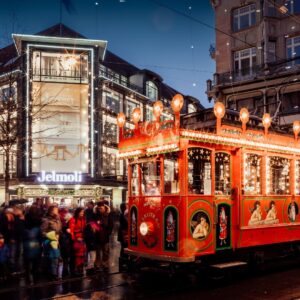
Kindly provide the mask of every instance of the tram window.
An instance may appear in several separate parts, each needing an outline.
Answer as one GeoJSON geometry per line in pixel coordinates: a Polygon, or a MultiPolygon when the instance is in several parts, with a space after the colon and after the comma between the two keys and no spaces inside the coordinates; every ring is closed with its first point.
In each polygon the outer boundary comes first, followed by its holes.
{"type": "Polygon", "coordinates": [[[276,195],[289,194],[290,188],[289,182],[290,166],[290,160],[285,158],[279,157],[274,157],[267,157],[267,190],[267,194],[272,194],[276,195]]]}
{"type": "Polygon", "coordinates": [[[211,151],[207,149],[199,148],[188,148],[188,185],[189,193],[207,195],[211,195],[211,151]]]}
{"type": "Polygon", "coordinates": [[[164,159],[164,192],[167,193],[172,194],[177,193],[179,192],[178,165],[178,152],[173,152],[175,153],[171,153],[165,154],[164,159]]]}
{"type": "Polygon", "coordinates": [[[138,165],[132,165],[131,168],[131,195],[134,196],[140,195],[139,194],[139,188],[138,171],[138,165]]]}
{"type": "Polygon", "coordinates": [[[230,168],[230,155],[226,153],[221,152],[217,152],[215,156],[215,194],[218,195],[229,195],[231,191],[231,187],[230,168]]]}
{"type": "Polygon", "coordinates": [[[244,193],[247,194],[253,195],[257,194],[261,194],[261,160],[262,160],[261,156],[254,154],[245,154],[244,167],[244,193]]]}
{"type": "Polygon", "coordinates": [[[143,195],[149,196],[160,195],[160,163],[156,161],[149,161],[151,162],[142,163],[141,165],[142,179],[142,191],[143,195]]]}
{"type": "Polygon", "coordinates": [[[296,160],[295,165],[295,186],[296,192],[295,190],[296,195],[300,195],[300,160],[296,160]]]}

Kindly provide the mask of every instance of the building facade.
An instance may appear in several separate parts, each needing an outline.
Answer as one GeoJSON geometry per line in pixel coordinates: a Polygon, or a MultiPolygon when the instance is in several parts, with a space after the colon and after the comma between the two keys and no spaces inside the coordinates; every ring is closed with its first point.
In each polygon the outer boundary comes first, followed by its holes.
{"type": "Polygon", "coordinates": [[[207,80],[207,93],[209,100],[223,101],[228,109],[239,110],[243,107],[247,107],[251,114],[261,117],[265,113],[270,113],[273,120],[281,128],[290,127],[293,121],[300,118],[300,24],[299,20],[300,0],[273,1],[267,0],[258,1],[224,0],[210,1],[215,12],[216,40],[215,46],[211,51],[211,56],[216,60],[216,71],[213,80],[207,80]]]}
{"type": "MultiPolygon", "coordinates": [[[[113,205],[117,205],[126,200],[126,187],[127,173],[126,165],[117,159],[117,149],[119,134],[116,119],[118,113],[122,111],[127,115],[126,128],[132,128],[131,113],[135,107],[141,107],[143,120],[152,120],[152,103],[157,100],[162,100],[165,107],[163,118],[173,118],[170,107],[170,101],[177,91],[165,84],[160,76],[149,70],[142,70],[129,63],[107,50],[107,42],[100,40],[89,40],[62,24],[58,24],[36,35],[28,35],[12,34],[14,44],[0,50],[0,79],[1,101],[5,101],[7,90],[18,104],[17,121],[18,138],[10,157],[10,197],[20,197],[32,200],[38,196],[60,204],[76,204],[82,205],[85,200],[105,197],[113,201],[113,205]]],[[[186,103],[182,113],[198,111],[202,107],[198,100],[189,96],[185,96],[186,103]]],[[[0,153],[0,201],[4,201],[4,176],[6,159],[4,153],[0,153]]]]}

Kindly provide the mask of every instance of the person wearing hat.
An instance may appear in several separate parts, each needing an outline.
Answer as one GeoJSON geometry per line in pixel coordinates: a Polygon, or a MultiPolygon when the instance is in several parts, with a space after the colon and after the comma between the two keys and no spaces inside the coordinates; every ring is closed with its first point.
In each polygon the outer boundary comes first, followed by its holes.
{"type": "Polygon", "coordinates": [[[96,253],[96,268],[99,269],[103,268],[104,270],[108,270],[109,264],[109,239],[113,229],[113,221],[109,206],[103,200],[97,203],[95,218],[96,223],[100,226],[99,233],[97,234],[96,253]]]}

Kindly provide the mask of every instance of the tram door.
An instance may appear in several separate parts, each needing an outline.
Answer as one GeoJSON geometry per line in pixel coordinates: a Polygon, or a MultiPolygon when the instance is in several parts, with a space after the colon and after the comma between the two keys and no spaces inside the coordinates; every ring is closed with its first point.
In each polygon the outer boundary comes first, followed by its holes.
{"type": "Polygon", "coordinates": [[[232,158],[230,154],[226,152],[215,152],[215,192],[214,207],[215,239],[216,251],[221,250],[230,249],[232,246],[231,228],[232,214],[232,202],[231,198],[232,184],[232,158]]]}

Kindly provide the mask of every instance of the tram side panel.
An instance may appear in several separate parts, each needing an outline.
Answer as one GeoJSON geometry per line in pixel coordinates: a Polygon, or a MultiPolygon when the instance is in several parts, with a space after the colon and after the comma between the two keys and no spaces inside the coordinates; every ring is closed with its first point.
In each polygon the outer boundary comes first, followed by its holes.
{"type": "Polygon", "coordinates": [[[283,195],[270,197],[264,196],[241,196],[241,219],[239,239],[237,243],[238,247],[250,247],[289,242],[300,241],[300,221],[299,212],[300,198],[283,195]]]}

